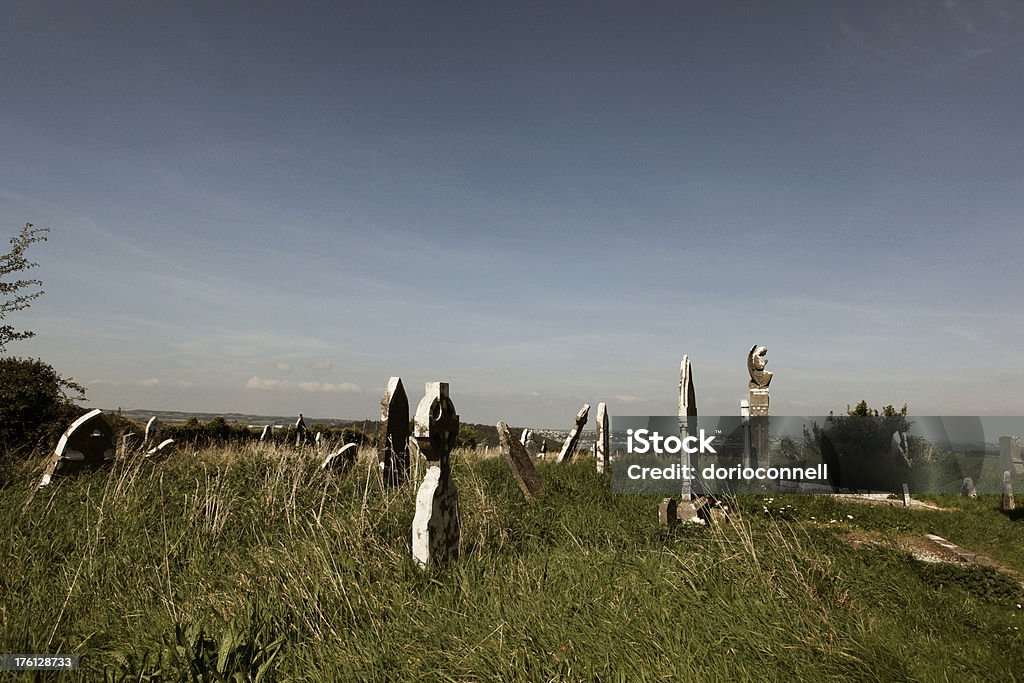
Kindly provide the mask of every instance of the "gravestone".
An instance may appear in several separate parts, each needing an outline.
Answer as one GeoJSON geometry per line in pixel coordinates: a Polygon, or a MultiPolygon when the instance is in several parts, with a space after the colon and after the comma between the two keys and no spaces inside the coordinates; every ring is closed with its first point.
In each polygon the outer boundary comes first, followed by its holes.
{"type": "Polygon", "coordinates": [[[596,449],[595,453],[596,467],[598,472],[603,472],[610,471],[610,442],[609,419],[606,404],[602,402],[598,404],[596,420],[596,441],[595,445],[596,449]]]}
{"type": "Polygon", "coordinates": [[[156,416],[152,416],[148,421],[145,428],[144,439],[144,445],[155,444],[159,439],[159,434],[163,425],[156,416]]]}
{"type": "Polygon", "coordinates": [[[358,450],[358,444],[354,443],[350,443],[343,446],[339,449],[326,457],[320,468],[325,471],[335,471],[341,473],[347,472],[355,463],[358,450]]]}
{"type": "Polygon", "coordinates": [[[414,437],[420,452],[426,460],[426,473],[417,493],[415,514],[412,527],[412,554],[420,566],[441,564],[458,556],[461,536],[458,509],[458,496],[451,474],[450,454],[456,443],[459,429],[459,417],[449,396],[449,383],[431,382],[426,384],[425,395],[417,407],[414,422],[414,437]]]}
{"type": "Polygon", "coordinates": [[[747,360],[748,371],[750,378],[748,400],[750,439],[752,452],[748,463],[744,463],[745,467],[756,467],[759,462],[767,463],[769,458],[768,449],[768,428],[767,419],[769,415],[769,386],[774,374],[765,369],[767,362],[764,358],[767,352],[766,347],[754,344],[748,353],[747,360]]]}
{"type": "Polygon", "coordinates": [[[322,450],[322,431],[317,431],[315,435],[314,440],[315,447],[318,453],[322,450]]]}
{"type": "Polygon", "coordinates": [[[155,459],[164,457],[170,454],[173,450],[175,442],[174,440],[169,438],[164,440],[158,445],[150,449],[145,455],[146,458],[155,459]]]}
{"type": "Polygon", "coordinates": [[[977,499],[977,491],[973,479],[970,477],[966,477],[963,482],[960,492],[962,496],[972,499],[977,499]]]}
{"type": "Polygon", "coordinates": [[[378,449],[378,456],[381,480],[385,486],[394,486],[402,484],[409,479],[410,462],[409,449],[409,403],[400,377],[391,377],[381,401],[381,437],[378,449]]]}
{"type": "Polygon", "coordinates": [[[536,471],[532,459],[521,442],[513,438],[507,424],[500,420],[497,424],[498,436],[502,451],[519,486],[527,500],[536,500],[544,496],[543,484],[536,471]]]}
{"type": "Polygon", "coordinates": [[[677,512],[678,504],[674,498],[663,498],[659,505],[658,520],[659,518],[659,526],[664,529],[670,529],[675,527],[679,521],[677,512]]]}
{"type": "Polygon", "coordinates": [[[575,453],[582,430],[587,421],[590,405],[585,403],[576,417],[574,426],[567,437],[557,457],[557,462],[562,463],[569,462],[575,453]]]}
{"type": "Polygon", "coordinates": [[[1017,436],[999,436],[1000,460],[1000,468],[1005,471],[1024,473],[1024,463],[1021,462],[1021,453],[1020,438],[1017,436]]]}
{"type": "MultiPolygon", "coordinates": [[[[684,354],[680,364],[679,395],[678,407],[679,425],[679,437],[684,438],[697,435],[697,408],[695,396],[695,389],[692,379],[692,369],[689,357],[684,354]]],[[[692,468],[699,467],[696,454],[691,454],[684,451],[680,455],[681,463],[685,471],[693,471],[692,468]]],[[[681,501],[686,502],[693,496],[693,487],[690,479],[684,478],[681,484],[681,501]]]]}
{"type": "Polygon", "coordinates": [[[258,441],[262,443],[268,441],[269,441],[272,435],[273,427],[272,425],[268,424],[263,429],[260,437],[258,441]]]}
{"type": "Polygon", "coordinates": [[[903,504],[906,508],[911,506],[911,497],[907,483],[902,483],[903,499],[903,504]]]}
{"type": "Polygon", "coordinates": [[[1009,471],[1004,471],[1003,478],[1003,486],[1001,506],[1001,511],[1011,511],[1015,510],[1015,506],[1012,486],[1011,475],[1009,471]]]}
{"type": "Polygon", "coordinates": [[[113,428],[101,410],[95,409],[76,419],[62,435],[55,450],[44,472],[40,487],[48,485],[56,475],[73,474],[109,465],[115,457],[115,440],[113,428]]]}
{"type": "Polygon", "coordinates": [[[532,458],[536,458],[540,454],[540,449],[533,429],[524,429],[521,438],[521,442],[524,446],[527,452],[532,458]]]}

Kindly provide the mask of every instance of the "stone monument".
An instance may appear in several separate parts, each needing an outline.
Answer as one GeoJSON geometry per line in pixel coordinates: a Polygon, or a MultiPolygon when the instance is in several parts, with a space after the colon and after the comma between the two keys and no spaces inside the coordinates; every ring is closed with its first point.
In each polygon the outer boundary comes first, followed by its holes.
{"type": "Polygon", "coordinates": [[[571,460],[576,450],[581,433],[587,421],[590,405],[585,403],[575,418],[575,424],[566,439],[557,457],[557,463],[565,463],[571,460]]]}
{"type": "Polygon", "coordinates": [[[101,410],[94,409],[74,421],[63,434],[44,472],[40,487],[48,485],[55,475],[72,474],[109,465],[114,459],[116,446],[113,428],[101,410]]]}
{"type": "Polygon", "coordinates": [[[1001,505],[1001,511],[1015,511],[1015,503],[1013,493],[1011,475],[1009,471],[1004,471],[1003,476],[1003,485],[1001,505]]]}
{"type": "Polygon", "coordinates": [[[412,555],[420,566],[441,564],[458,556],[460,541],[460,527],[457,492],[451,476],[450,454],[456,443],[459,429],[459,417],[449,396],[449,383],[431,382],[426,384],[425,395],[417,407],[414,422],[414,437],[420,452],[426,460],[426,473],[417,493],[416,509],[412,527],[412,555]]]}
{"type": "Polygon", "coordinates": [[[410,461],[408,444],[409,434],[409,403],[400,377],[391,377],[381,401],[381,436],[378,456],[382,483],[386,486],[395,486],[403,483],[409,479],[410,461]]]}
{"type": "Polygon", "coordinates": [[[327,456],[321,466],[321,469],[325,471],[336,471],[340,473],[347,472],[355,463],[358,452],[358,444],[354,443],[349,443],[327,456]]]}
{"type": "Polygon", "coordinates": [[[768,462],[768,423],[767,419],[769,415],[769,387],[773,374],[765,369],[767,362],[765,358],[767,351],[766,347],[754,344],[748,353],[747,364],[750,380],[748,384],[749,391],[748,406],[750,420],[749,424],[752,449],[750,460],[745,466],[756,467],[758,462],[768,462]]]}
{"type": "Polygon", "coordinates": [[[507,424],[503,421],[499,421],[496,426],[502,451],[519,486],[527,500],[536,500],[544,496],[544,489],[543,484],[536,471],[531,457],[522,443],[513,437],[507,424]]]}
{"type": "MultiPolygon", "coordinates": [[[[697,408],[690,359],[684,354],[680,364],[679,395],[678,403],[679,433],[680,438],[697,435],[697,408]]],[[[685,471],[693,472],[698,465],[696,455],[683,452],[681,456],[681,463],[685,471]]],[[[693,494],[691,479],[683,478],[681,485],[681,502],[689,501],[693,494]]]]}
{"type": "Polygon", "coordinates": [[[148,421],[145,428],[143,445],[146,446],[157,443],[162,425],[158,418],[156,416],[152,416],[148,421]]]}
{"type": "Polygon", "coordinates": [[[610,439],[609,418],[606,403],[600,402],[597,407],[596,426],[596,450],[595,457],[597,472],[603,472],[610,471],[610,439]]]}

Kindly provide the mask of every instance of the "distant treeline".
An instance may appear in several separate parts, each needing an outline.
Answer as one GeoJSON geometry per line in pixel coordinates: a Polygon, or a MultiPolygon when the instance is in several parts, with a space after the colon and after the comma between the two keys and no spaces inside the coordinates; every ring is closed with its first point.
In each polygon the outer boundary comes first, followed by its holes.
{"type": "MultiPolygon", "coordinates": [[[[160,431],[161,439],[172,438],[178,443],[186,443],[199,447],[256,442],[260,440],[264,427],[251,428],[246,425],[228,423],[224,417],[216,417],[205,423],[194,417],[181,424],[164,425],[160,431]]],[[[371,445],[376,445],[377,433],[368,434],[361,430],[353,427],[330,427],[321,423],[314,423],[306,428],[303,439],[306,443],[313,444],[317,432],[321,433],[321,439],[331,443],[344,444],[353,443],[371,445]]],[[[273,429],[265,441],[278,444],[296,444],[299,439],[299,431],[293,426],[273,429]]]]}

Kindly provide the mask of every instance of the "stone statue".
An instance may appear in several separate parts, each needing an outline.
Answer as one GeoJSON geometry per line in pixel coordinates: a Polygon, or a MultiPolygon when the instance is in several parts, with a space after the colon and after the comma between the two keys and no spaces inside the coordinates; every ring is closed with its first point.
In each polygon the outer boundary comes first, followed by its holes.
{"type": "Polygon", "coordinates": [[[751,379],[749,383],[749,389],[767,389],[771,381],[773,375],[770,371],[766,371],[765,368],[767,361],[763,359],[767,352],[766,347],[762,346],[758,347],[755,343],[748,354],[748,369],[751,379]]]}

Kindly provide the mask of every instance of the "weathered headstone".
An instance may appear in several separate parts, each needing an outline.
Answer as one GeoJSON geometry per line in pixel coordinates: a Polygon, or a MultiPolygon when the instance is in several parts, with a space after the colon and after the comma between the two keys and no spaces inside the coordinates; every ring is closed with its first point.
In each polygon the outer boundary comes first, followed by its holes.
{"type": "Polygon", "coordinates": [[[260,437],[258,441],[262,443],[268,441],[269,441],[272,435],[273,427],[272,425],[268,424],[263,429],[260,437]]]}
{"type": "Polygon", "coordinates": [[[358,444],[354,443],[349,443],[327,456],[321,466],[321,469],[327,471],[335,471],[341,473],[347,472],[355,463],[358,452],[358,444]]]}
{"type": "Polygon", "coordinates": [[[1015,510],[1015,505],[1012,486],[1011,475],[1009,471],[1004,471],[1003,478],[1003,487],[1001,505],[1001,511],[1011,511],[1015,510]]]}
{"type": "Polygon", "coordinates": [[[610,470],[610,441],[609,418],[605,402],[600,402],[597,409],[596,424],[596,450],[595,454],[596,468],[598,472],[605,472],[610,470]]]}
{"type": "Polygon", "coordinates": [[[301,412],[299,414],[295,424],[296,442],[296,446],[297,448],[303,445],[307,439],[307,430],[303,415],[301,412]]]}
{"type": "Polygon", "coordinates": [[[750,436],[752,447],[752,452],[749,463],[744,463],[745,467],[756,467],[758,462],[768,462],[768,428],[767,419],[769,415],[769,386],[774,374],[765,369],[767,362],[764,358],[767,352],[766,347],[754,344],[748,353],[747,360],[748,372],[750,376],[748,402],[750,418],[750,436]]]}
{"type": "Polygon", "coordinates": [[[977,491],[973,479],[970,477],[966,477],[963,482],[962,486],[960,490],[961,496],[973,499],[977,499],[977,491]]]}
{"type": "MultiPolygon", "coordinates": [[[[695,389],[692,378],[692,369],[689,357],[684,354],[680,364],[679,395],[678,407],[679,425],[679,437],[684,438],[697,435],[697,408],[695,396],[695,389]]],[[[697,455],[684,452],[680,454],[681,464],[685,471],[691,472],[698,466],[697,455]]],[[[693,487],[690,478],[684,477],[681,483],[681,499],[683,503],[690,500],[693,494],[693,487]]]]}
{"type": "Polygon", "coordinates": [[[421,453],[426,460],[426,473],[417,493],[416,509],[412,527],[412,551],[414,559],[422,566],[440,564],[457,557],[461,538],[457,492],[451,476],[450,454],[456,443],[459,429],[459,417],[449,396],[449,384],[442,382],[426,383],[426,394],[417,407],[414,422],[414,437],[421,453]]]}
{"type": "Polygon", "coordinates": [[[394,486],[403,483],[409,479],[410,461],[408,444],[409,440],[409,403],[400,377],[391,377],[381,401],[381,436],[378,455],[381,479],[385,486],[394,486]]]}
{"type": "Polygon", "coordinates": [[[55,475],[72,474],[105,466],[111,463],[115,456],[115,438],[113,428],[101,410],[95,409],[75,420],[62,435],[55,450],[45,470],[40,487],[48,485],[55,475]]]}
{"type": "Polygon", "coordinates": [[[906,508],[911,506],[911,497],[907,483],[902,483],[903,497],[903,504],[906,508]]]}
{"type": "Polygon", "coordinates": [[[540,449],[537,443],[533,429],[523,429],[520,439],[525,448],[527,453],[532,457],[536,457],[539,453],[540,449]]]}
{"type": "Polygon", "coordinates": [[[164,457],[170,454],[173,450],[175,443],[174,439],[169,439],[164,440],[158,445],[150,449],[145,455],[146,458],[155,459],[164,457]]]}
{"type": "Polygon", "coordinates": [[[497,424],[498,436],[502,451],[517,482],[525,497],[529,500],[536,500],[544,496],[543,484],[536,471],[532,459],[521,442],[513,438],[507,424],[500,420],[497,424]]]}
{"type": "Polygon", "coordinates": [[[660,502],[658,515],[659,521],[659,526],[664,529],[670,529],[676,526],[679,521],[677,511],[678,503],[675,499],[671,498],[665,498],[660,502]]]}
{"type": "Polygon", "coordinates": [[[321,451],[322,445],[322,431],[317,431],[315,435],[314,440],[315,447],[318,453],[321,451]]]}
{"type": "Polygon", "coordinates": [[[1000,468],[1005,471],[1021,473],[1021,471],[1024,467],[1021,462],[1021,451],[1020,438],[1017,436],[999,436],[1000,460],[1000,468]]]}
{"type": "Polygon", "coordinates": [[[156,416],[152,416],[148,421],[145,428],[144,439],[144,445],[156,444],[159,439],[159,435],[162,427],[162,424],[156,416]]]}
{"type": "Polygon", "coordinates": [[[565,440],[557,458],[557,463],[565,463],[572,459],[577,447],[578,442],[584,426],[587,421],[590,405],[585,403],[576,416],[574,426],[565,440]]]}

